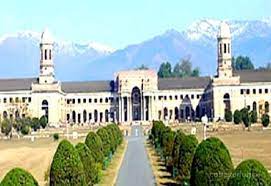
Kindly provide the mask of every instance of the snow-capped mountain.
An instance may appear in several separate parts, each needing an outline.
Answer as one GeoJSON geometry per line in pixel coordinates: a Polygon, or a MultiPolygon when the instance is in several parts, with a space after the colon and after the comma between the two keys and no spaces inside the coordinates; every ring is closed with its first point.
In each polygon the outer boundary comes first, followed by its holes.
{"type": "MultiPolygon", "coordinates": [[[[204,19],[193,22],[186,30],[180,31],[171,29],[162,34],[137,44],[130,45],[123,49],[115,50],[110,47],[94,42],[77,43],[69,41],[55,41],[55,55],[56,77],[60,80],[110,79],[112,79],[114,72],[123,69],[129,69],[137,67],[143,64],[151,68],[158,69],[161,63],[165,61],[176,63],[182,58],[190,58],[194,66],[200,67],[201,75],[214,75],[216,68],[216,38],[220,23],[220,20],[208,19],[204,19]]],[[[10,77],[37,76],[39,67],[39,47],[40,33],[29,31],[25,31],[14,34],[8,34],[0,37],[0,61],[1,65],[0,72],[0,77],[10,77]]],[[[249,56],[252,60],[255,66],[261,66],[271,61],[271,17],[262,20],[248,21],[236,21],[228,20],[232,34],[233,52],[233,56],[244,55],[249,56]]]]}

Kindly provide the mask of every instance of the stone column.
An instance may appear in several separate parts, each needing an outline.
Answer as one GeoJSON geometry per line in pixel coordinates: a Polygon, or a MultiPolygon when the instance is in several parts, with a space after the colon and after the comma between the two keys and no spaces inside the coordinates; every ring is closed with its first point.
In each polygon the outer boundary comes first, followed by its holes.
{"type": "Polygon", "coordinates": [[[121,122],[121,96],[119,96],[118,101],[119,99],[118,106],[118,114],[119,112],[118,117],[118,122],[121,122]]]}

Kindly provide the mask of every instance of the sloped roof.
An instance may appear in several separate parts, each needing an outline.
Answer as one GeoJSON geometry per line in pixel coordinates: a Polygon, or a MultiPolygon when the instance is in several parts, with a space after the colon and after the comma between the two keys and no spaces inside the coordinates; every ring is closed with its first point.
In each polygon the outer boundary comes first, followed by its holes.
{"type": "Polygon", "coordinates": [[[61,85],[62,91],[66,92],[67,93],[82,93],[87,92],[85,93],[92,92],[109,92],[112,90],[111,85],[111,81],[84,81],[80,82],[62,82],[61,85]]]}
{"type": "Polygon", "coordinates": [[[38,82],[38,78],[19,78],[17,79],[0,79],[0,91],[10,91],[27,90],[31,90],[31,87],[32,83],[36,83],[38,82]]]}
{"type": "Polygon", "coordinates": [[[158,81],[158,89],[161,90],[168,90],[181,89],[185,89],[202,88],[206,88],[209,84],[211,82],[211,78],[209,77],[189,77],[185,78],[159,78],[158,81]]]}
{"type": "Polygon", "coordinates": [[[262,82],[271,82],[271,70],[244,70],[240,71],[236,71],[232,74],[237,75],[239,75],[241,83],[245,83],[262,82]]]}

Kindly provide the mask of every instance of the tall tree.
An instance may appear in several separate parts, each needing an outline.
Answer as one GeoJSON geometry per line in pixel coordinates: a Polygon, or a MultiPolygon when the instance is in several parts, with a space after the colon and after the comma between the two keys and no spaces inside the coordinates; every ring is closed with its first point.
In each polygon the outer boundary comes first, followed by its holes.
{"type": "Polygon", "coordinates": [[[160,66],[158,73],[158,77],[163,78],[171,77],[172,75],[172,73],[171,64],[168,62],[164,63],[163,62],[160,66]]]}
{"type": "Polygon", "coordinates": [[[251,60],[248,56],[239,56],[235,59],[233,56],[232,61],[232,66],[234,70],[253,70],[254,68],[254,66],[251,60]]]}
{"type": "Polygon", "coordinates": [[[149,69],[148,66],[147,66],[143,64],[140,65],[140,66],[135,69],[138,70],[148,70],[149,69]]]}
{"type": "Polygon", "coordinates": [[[192,65],[189,59],[183,59],[180,64],[180,68],[182,76],[183,77],[187,77],[191,76],[192,72],[192,65]]]}

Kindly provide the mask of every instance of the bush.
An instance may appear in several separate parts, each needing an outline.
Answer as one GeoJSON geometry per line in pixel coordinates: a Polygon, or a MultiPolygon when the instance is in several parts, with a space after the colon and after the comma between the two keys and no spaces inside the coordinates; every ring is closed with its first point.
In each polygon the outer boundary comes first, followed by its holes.
{"type": "Polygon", "coordinates": [[[257,121],[257,112],[254,110],[252,110],[249,114],[250,119],[251,123],[256,123],[257,121]]]}
{"type": "Polygon", "coordinates": [[[30,133],[30,126],[25,124],[24,124],[21,129],[21,133],[24,135],[26,135],[30,133]]]}
{"type": "Polygon", "coordinates": [[[232,112],[230,110],[226,110],[225,113],[225,117],[224,115],[226,122],[232,122],[232,112]]]}
{"type": "Polygon", "coordinates": [[[254,186],[259,185],[265,186],[271,185],[271,178],[267,170],[259,161],[251,159],[252,160],[246,160],[240,163],[230,177],[228,182],[228,186],[245,185],[252,185],[250,186],[256,185],[254,186]]]}
{"type": "Polygon", "coordinates": [[[162,141],[162,137],[163,129],[164,131],[166,127],[165,126],[163,122],[161,121],[154,121],[153,124],[151,131],[151,134],[153,138],[151,139],[154,141],[152,141],[155,147],[156,148],[160,148],[162,141]]]}
{"type": "Polygon", "coordinates": [[[31,127],[34,131],[38,131],[36,130],[40,129],[40,124],[39,119],[35,117],[36,118],[32,118],[31,123],[31,127]]]}
{"type": "Polygon", "coordinates": [[[97,134],[93,132],[89,132],[86,138],[85,143],[91,151],[93,157],[96,163],[103,163],[103,159],[104,159],[102,148],[103,148],[101,139],[97,134]]]}
{"type": "Polygon", "coordinates": [[[69,186],[78,185],[82,185],[82,186],[86,185],[85,179],[85,175],[83,165],[80,159],[80,157],[76,150],[70,142],[66,140],[62,140],[59,144],[57,149],[54,155],[50,171],[50,185],[64,185],[69,186]]]}
{"type": "Polygon", "coordinates": [[[166,132],[163,133],[162,140],[162,148],[163,146],[162,150],[163,158],[164,156],[166,166],[172,166],[172,151],[173,151],[175,135],[176,133],[169,128],[166,132]]]}
{"type": "Polygon", "coordinates": [[[179,166],[180,160],[180,156],[179,151],[180,149],[180,145],[183,144],[183,141],[185,137],[185,134],[180,130],[176,132],[176,136],[175,136],[173,148],[172,155],[172,159],[173,167],[178,168],[179,166]]]}
{"type": "Polygon", "coordinates": [[[215,137],[211,137],[201,142],[198,146],[195,153],[192,164],[190,182],[191,186],[195,186],[199,185],[203,186],[214,185],[226,185],[229,177],[233,170],[233,166],[232,162],[231,157],[228,150],[222,141],[215,137]]]}
{"type": "Polygon", "coordinates": [[[10,120],[6,119],[4,119],[1,123],[1,132],[3,133],[7,136],[8,136],[12,129],[12,122],[10,120]]]}
{"type": "Polygon", "coordinates": [[[110,137],[108,132],[105,128],[105,127],[101,128],[97,130],[97,135],[101,138],[102,144],[102,150],[105,157],[109,157],[109,156],[111,152],[111,144],[110,137]]]}
{"type": "Polygon", "coordinates": [[[93,185],[99,182],[100,178],[99,177],[99,170],[97,165],[95,162],[94,158],[92,157],[90,149],[83,143],[78,143],[75,147],[78,153],[83,164],[84,170],[86,177],[86,181],[87,185],[93,185]]]}
{"type": "Polygon", "coordinates": [[[28,172],[20,168],[14,168],[8,172],[5,176],[0,185],[3,186],[38,186],[38,183],[34,177],[28,172]]]}
{"type": "Polygon", "coordinates": [[[53,135],[53,139],[56,141],[59,140],[59,134],[58,133],[54,133],[53,135]]]}
{"type": "Polygon", "coordinates": [[[234,116],[234,122],[235,124],[239,124],[242,120],[242,116],[240,111],[239,110],[235,110],[234,114],[233,118],[234,116]]]}
{"type": "Polygon", "coordinates": [[[245,127],[249,127],[251,123],[250,124],[250,119],[248,109],[247,108],[243,108],[241,111],[242,118],[243,124],[244,122],[245,127]]]}
{"type": "Polygon", "coordinates": [[[180,158],[179,163],[179,167],[177,167],[178,171],[178,175],[181,180],[188,180],[190,177],[190,173],[192,162],[198,143],[198,142],[197,138],[193,135],[187,135],[186,137],[185,135],[183,142],[180,146],[179,155],[180,158]]]}
{"type": "Polygon", "coordinates": [[[268,114],[263,114],[261,120],[262,124],[264,127],[268,127],[269,123],[270,123],[270,119],[268,114]]]}
{"type": "Polygon", "coordinates": [[[47,118],[46,116],[42,116],[39,120],[39,122],[42,128],[45,128],[46,127],[48,123],[47,118]]]}

